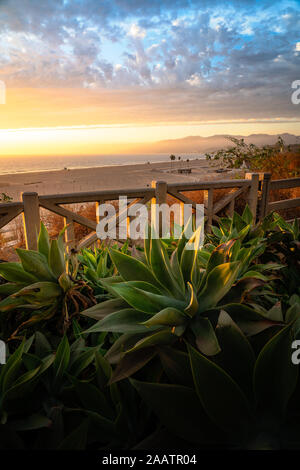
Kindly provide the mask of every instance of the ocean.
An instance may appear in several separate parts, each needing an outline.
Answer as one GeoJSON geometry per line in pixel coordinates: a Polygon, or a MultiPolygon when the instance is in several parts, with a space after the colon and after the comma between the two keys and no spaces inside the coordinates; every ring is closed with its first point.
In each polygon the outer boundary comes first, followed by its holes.
{"type": "MultiPolygon", "coordinates": [[[[14,173],[34,172],[43,171],[60,170],[66,168],[71,169],[96,167],[118,165],[139,164],[148,163],[165,162],[170,161],[169,154],[153,154],[133,155],[122,154],[118,155],[79,156],[41,156],[0,156],[0,175],[14,173]]],[[[202,158],[202,156],[193,154],[193,156],[185,154],[180,154],[182,159],[191,158],[189,159],[202,158]]]]}

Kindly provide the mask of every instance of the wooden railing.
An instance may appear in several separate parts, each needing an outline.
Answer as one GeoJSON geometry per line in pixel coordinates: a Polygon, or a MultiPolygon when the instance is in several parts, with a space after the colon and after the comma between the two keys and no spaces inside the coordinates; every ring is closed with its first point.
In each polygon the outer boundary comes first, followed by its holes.
{"type": "MultiPolygon", "coordinates": [[[[163,181],[153,181],[151,187],[127,190],[113,190],[73,193],[71,194],[39,195],[33,192],[23,192],[21,201],[0,204],[0,230],[22,213],[27,249],[37,249],[37,236],[40,225],[40,211],[41,207],[63,217],[66,228],[65,235],[68,249],[74,248],[78,249],[89,246],[97,241],[96,226],[99,219],[92,220],[61,205],[94,202],[96,206],[106,201],[118,200],[120,196],[126,196],[128,201],[128,208],[133,206],[137,203],[145,204],[151,201],[159,204],[166,203],[168,194],[183,204],[191,204],[195,210],[197,203],[185,194],[192,191],[203,191],[204,212],[207,219],[207,230],[210,230],[211,224],[219,219],[218,213],[224,210],[229,215],[233,214],[236,200],[243,194],[246,199],[255,219],[262,219],[269,211],[293,208],[300,206],[300,198],[288,199],[269,203],[270,191],[274,190],[300,187],[300,178],[295,178],[271,181],[269,173],[247,173],[245,179],[234,179],[226,180],[173,183],[169,184],[163,181]],[[92,232],[76,244],[74,233],[74,222],[89,228],[92,232]],[[214,203],[214,190],[227,189],[226,195],[214,203]]],[[[120,211],[116,214],[117,224],[121,222],[127,215],[127,211],[120,211]]]]}

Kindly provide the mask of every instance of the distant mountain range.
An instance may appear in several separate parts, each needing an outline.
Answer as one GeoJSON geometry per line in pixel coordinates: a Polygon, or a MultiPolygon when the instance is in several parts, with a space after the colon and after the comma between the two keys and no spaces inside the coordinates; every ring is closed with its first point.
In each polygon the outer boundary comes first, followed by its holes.
{"type": "MultiPolygon", "coordinates": [[[[222,134],[224,135],[215,135],[207,137],[195,136],[189,136],[184,138],[164,140],[149,144],[147,144],[147,151],[157,153],[172,153],[176,154],[181,153],[193,153],[200,154],[217,150],[221,148],[225,148],[233,144],[228,139],[229,135],[222,134]]],[[[287,133],[273,135],[265,134],[252,134],[247,136],[237,135],[230,136],[240,139],[243,138],[247,144],[252,143],[258,146],[269,145],[274,145],[280,135],[287,145],[300,144],[300,136],[287,133]]]]}

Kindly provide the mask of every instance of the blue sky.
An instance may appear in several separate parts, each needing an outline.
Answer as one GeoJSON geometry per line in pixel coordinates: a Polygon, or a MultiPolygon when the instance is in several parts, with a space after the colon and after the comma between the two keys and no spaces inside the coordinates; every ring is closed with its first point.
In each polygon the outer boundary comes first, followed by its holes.
{"type": "Polygon", "coordinates": [[[299,108],[291,104],[291,83],[300,78],[300,1],[280,1],[160,0],[0,0],[0,79],[5,81],[8,88],[27,87],[41,89],[66,88],[80,90],[106,90],[106,96],[119,96],[120,105],[145,114],[145,120],[173,121],[176,103],[179,122],[249,119],[256,120],[299,120],[299,108]],[[129,101],[122,102],[125,90],[129,101]],[[151,103],[153,113],[147,111],[151,103]]]}

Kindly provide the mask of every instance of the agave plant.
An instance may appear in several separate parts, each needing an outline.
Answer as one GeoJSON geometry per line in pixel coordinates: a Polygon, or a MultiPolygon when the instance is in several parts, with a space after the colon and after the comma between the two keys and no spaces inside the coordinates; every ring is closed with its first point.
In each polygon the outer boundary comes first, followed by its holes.
{"type": "Polygon", "coordinates": [[[33,325],[53,318],[57,319],[59,330],[63,332],[69,327],[70,321],[80,310],[94,304],[95,300],[91,288],[82,280],[75,280],[69,270],[63,240],[63,232],[60,233],[57,240],[51,240],[45,227],[42,223],[38,241],[38,251],[31,250],[15,249],[21,262],[13,262],[1,263],[0,270],[0,276],[9,282],[0,286],[0,295],[5,297],[0,303],[0,310],[5,329],[16,327],[11,336],[13,339],[22,330],[33,325]]]}
{"type": "MultiPolygon", "coordinates": [[[[100,246],[93,249],[84,249],[76,256],[79,263],[78,271],[82,278],[93,290],[96,298],[99,300],[107,297],[107,293],[99,279],[113,276],[115,273],[115,267],[110,258],[109,255],[107,246],[102,242],[100,246]]],[[[121,252],[126,253],[128,252],[128,241],[126,241],[120,249],[121,252]]],[[[118,245],[116,244],[111,248],[118,249],[118,245]]]]}
{"type": "Polygon", "coordinates": [[[279,262],[285,264],[284,268],[280,272],[281,276],[276,286],[277,291],[288,298],[294,294],[300,295],[300,235],[299,220],[295,219],[293,223],[286,222],[278,213],[272,213],[273,223],[273,230],[270,230],[267,234],[267,247],[262,257],[265,262],[279,262]]]}
{"type": "MultiPolygon", "coordinates": [[[[258,309],[248,304],[245,290],[240,280],[252,276],[249,266],[255,256],[251,250],[245,253],[240,247],[239,240],[231,240],[218,246],[212,251],[204,262],[203,250],[199,250],[200,236],[200,226],[189,240],[186,236],[190,226],[183,232],[176,248],[170,258],[164,245],[160,239],[151,236],[151,229],[145,241],[145,260],[143,261],[111,249],[110,256],[120,275],[100,280],[111,295],[111,299],[96,305],[80,313],[99,321],[85,333],[108,331],[122,334],[108,352],[107,357],[113,362],[119,362],[115,375],[115,380],[130,374],[137,370],[157,354],[157,347],[171,345],[182,347],[184,340],[206,355],[214,355],[221,351],[215,330],[220,311],[225,310],[247,334],[255,334],[275,324],[278,319],[271,309],[276,302],[271,303],[268,310],[262,307],[258,309]]],[[[268,278],[261,274],[260,283],[266,284],[268,278]]]]}
{"type": "Polygon", "coordinates": [[[0,366],[0,449],[32,449],[36,450],[47,449],[74,450],[103,447],[112,448],[127,448],[135,445],[141,438],[148,423],[149,409],[139,410],[139,397],[129,382],[119,387],[119,384],[108,385],[111,374],[111,366],[103,357],[104,352],[102,341],[92,347],[86,345],[82,336],[79,330],[77,339],[70,344],[66,334],[54,348],[42,333],[37,332],[27,340],[23,340],[16,351],[9,355],[7,363],[0,366]]]}
{"type": "MultiPolygon", "coordinates": [[[[243,247],[239,238],[224,240],[211,251],[199,250],[199,229],[189,241],[184,231],[175,251],[169,256],[161,240],[149,237],[145,242],[145,262],[112,250],[110,255],[120,275],[102,280],[112,298],[87,310],[83,314],[98,320],[85,334],[107,331],[119,333],[119,337],[106,354],[107,360],[116,367],[109,383],[114,383],[132,376],[131,382],[166,431],[164,438],[171,433],[178,438],[205,446],[213,445],[264,448],[280,446],[283,421],[292,413],[289,407],[298,382],[298,367],[291,362],[292,340],[300,335],[300,298],[294,296],[287,305],[280,302],[274,292],[275,300],[261,301],[271,292],[257,292],[258,304],[243,291],[242,277],[251,278],[255,259],[259,250],[258,242],[243,247]]],[[[254,273],[270,272],[280,265],[258,267],[254,273]]],[[[269,283],[269,275],[262,274],[261,283],[269,283]]],[[[156,434],[147,440],[147,446],[156,438],[156,434]]]]}

